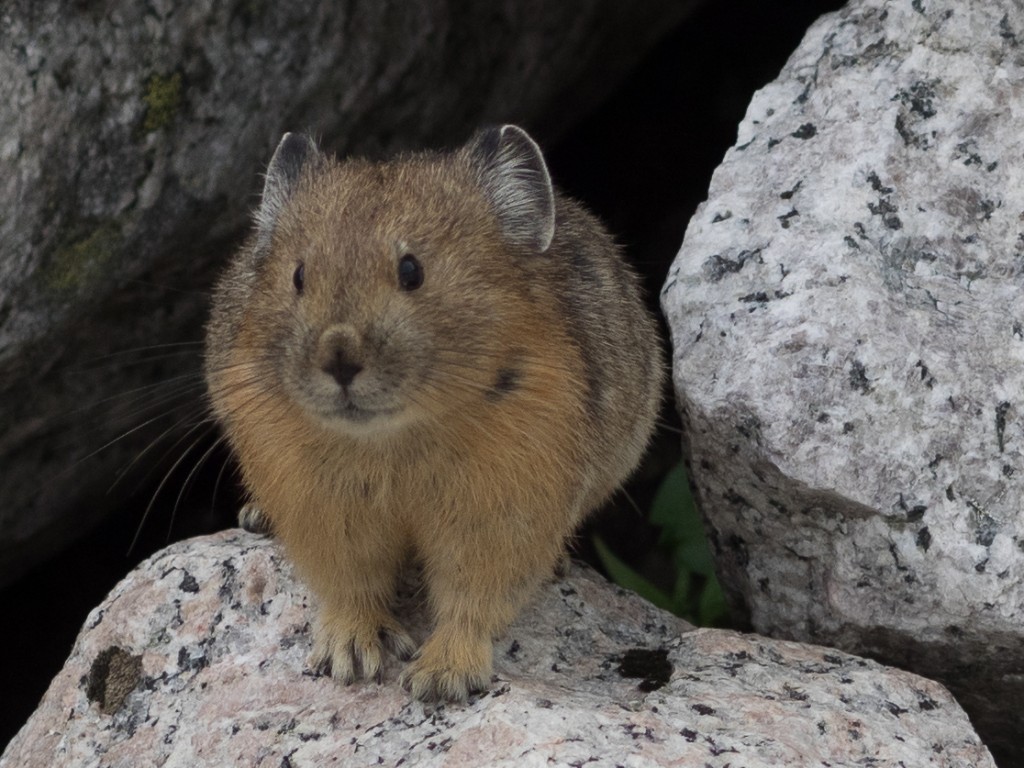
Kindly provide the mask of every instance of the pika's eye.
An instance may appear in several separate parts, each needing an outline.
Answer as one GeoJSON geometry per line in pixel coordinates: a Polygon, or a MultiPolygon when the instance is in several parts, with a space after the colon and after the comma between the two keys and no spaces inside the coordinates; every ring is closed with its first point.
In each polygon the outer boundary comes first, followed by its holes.
{"type": "Polygon", "coordinates": [[[413,254],[406,254],[399,259],[398,268],[398,274],[399,284],[402,290],[409,291],[415,290],[422,285],[424,277],[422,266],[413,254]]]}
{"type": "Polygon", "coordinates": [[[293,283],[297,293],[301,295],[304,288],[304,263],[300,261],[293,275],[293,283]]]}

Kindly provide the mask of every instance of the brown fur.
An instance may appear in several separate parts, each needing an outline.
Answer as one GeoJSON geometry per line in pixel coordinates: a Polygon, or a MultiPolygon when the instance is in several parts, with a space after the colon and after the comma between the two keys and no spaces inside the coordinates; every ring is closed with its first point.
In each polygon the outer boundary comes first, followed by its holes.
{"type": "Polygon", "coordinates": [[[211,402],[237,456],[254,505],[263,513],[321,602],[313,658],[346,682],[379,675],[384,650],[408,657],[415,646],[390,611],[398,569],[411,556],[421,563],[437,627],[402,676],[417,699],[461,700],[490,681],[492,643],[557,563],[565,541],[585,515],[606,499],[634,468],[650,436],[663,374],[653,320],[642,306],[635,278],[598,222],[567,198],[554,196],[554,240],[542,253],[546,235],[516,208],[521,191],[543,209],[543,180],[516,170],[518,160],[543,164],[525,133],[506,132],[486,137],[512,154],[496,159],[480,141],[454,153],[413,155],[378,164],[354,159],[339,163],[285,141],[271,165],[256,237],[236,257],[217,289],[208,332],[207,373],[211,402]],[[346,391],[323,368],[338,348],[364,368],[346,391]],[[398,288],[395,264],[409,252],[423,265],[423,286],[408,292],[398,288]],[[340,410],[348,397],[377,415],[352,420],[340,410]],[[294,288],[298,263],[304,264],[304,290],[294,288]],[[511,136],[528,149],[505,146],[511,136]]]}

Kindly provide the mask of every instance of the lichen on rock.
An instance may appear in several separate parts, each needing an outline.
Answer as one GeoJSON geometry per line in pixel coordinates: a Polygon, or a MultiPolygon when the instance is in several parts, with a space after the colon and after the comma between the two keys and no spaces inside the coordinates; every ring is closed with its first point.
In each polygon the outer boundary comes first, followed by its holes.
{"type": "Polygon", "coordinates": [[[143,98],[146,110],[142,126],[142,130],[146,133],[163,129],[170,125],[176,117],[183,102],[183,85],[181,72],[174,72],[168,75],[155,74],[150,76],[146,82],[143,98]]]}
{"type": "Polygon", "coordinates": [[[113,221],[91,224],[87,234],[76,237],[56,248],[45,268],[42,281],[46,288],[46,292],[59,300],[70,295],[87,292],[95,281],[102,280],[106,272],[120,259],[123,242],[119,226],[113,221]]]}

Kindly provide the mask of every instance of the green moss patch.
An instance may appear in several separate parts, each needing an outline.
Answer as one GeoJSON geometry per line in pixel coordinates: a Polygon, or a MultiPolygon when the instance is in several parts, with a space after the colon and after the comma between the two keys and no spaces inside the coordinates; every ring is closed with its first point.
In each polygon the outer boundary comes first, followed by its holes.
{"type": "Polygon", "coordinates": [[[181,73],[173,73],[169,75],[153,75],[147,80],[143,99],[147,108],[142,130],[146,133],[163,129],[170,125],[178,113],[183,99],[183,85],[181,73]]]}
{"type": "Polygon", "coordinates": [[[43,274],[44,282],[51,293],[66,294],[79,293],[88,289],[91,284],[105,275],[112,263],[116,261],[122,246],[122,236],[119,226],[112,222],[106,222],[97,226],[90,232],[81,237],[69,240],[56,248],[43,274]]]}

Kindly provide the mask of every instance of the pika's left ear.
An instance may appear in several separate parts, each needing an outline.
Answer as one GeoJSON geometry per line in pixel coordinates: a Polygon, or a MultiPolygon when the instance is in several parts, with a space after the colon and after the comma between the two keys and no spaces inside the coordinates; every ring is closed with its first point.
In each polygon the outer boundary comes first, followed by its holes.
{"type": "Polygon", "coordinates": [[[260,205],[255,216],[259,238],[262,243],[269,243],[274,228],[281,212],[295,191],[303,175],[311,172],[323,164],[323,157],[312,138],[304,134],[292,133],[285,133],[279,143],[268,166],[260,205]]]}
{"type": "Polygon", "coordinates": [[[470,162],[477,171],[484,193],[493,206],[501,223],[503,233],[511,242],[528,247],[539,253],[545,252],[550,246],[554,235],[555,223],[554,193],[551,180],[540,149],[534,140],[522,129],[513,124],[483,129],[463,148],[470,162]]]}

